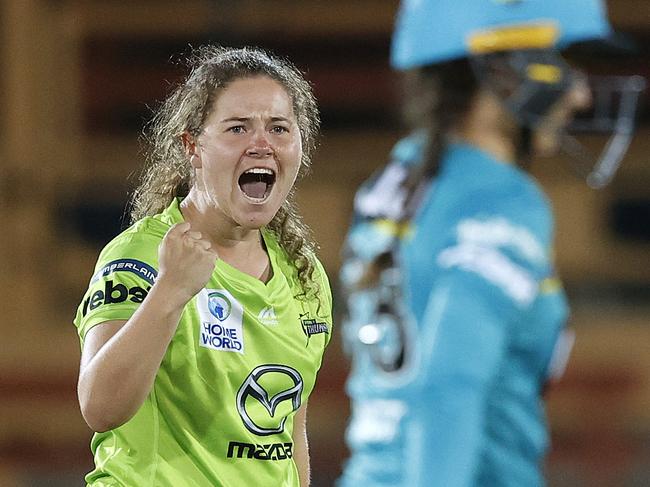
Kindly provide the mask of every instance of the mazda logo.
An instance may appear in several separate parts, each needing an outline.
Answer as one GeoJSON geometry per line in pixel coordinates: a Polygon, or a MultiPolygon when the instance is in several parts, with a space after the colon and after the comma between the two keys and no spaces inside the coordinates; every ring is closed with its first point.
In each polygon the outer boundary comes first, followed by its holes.
{"type": "MultiPolygon", "coordinates": [[[[247,410],[246,405],[248,399],[252,398],[260,403],[273,419],[277,405],[285,401],[291,401],[292,411],[296,411],[301,405],[301,396],[303,388],[303,381],[298,371],[288,366],[271,364],[258,366],[247,377],[240,388],[237,395],[237,408],[244,424],[248,430],[257,435],[266,436],[283,432],[286,416],[282,418],[275,427],[261,427],[252,419],[247,410]],[[260,383],[260,379],[267,374],[278,374],[286,376],[295,384],[288,389],[276,391],[267,391],[260,383]]],[[[266,385],[270,382],[265,380],[266,385]]]]}

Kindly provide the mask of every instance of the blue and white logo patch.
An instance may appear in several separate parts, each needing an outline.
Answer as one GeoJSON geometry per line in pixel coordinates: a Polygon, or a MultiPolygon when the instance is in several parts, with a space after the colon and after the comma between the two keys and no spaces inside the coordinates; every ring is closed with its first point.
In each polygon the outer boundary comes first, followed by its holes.
{"type": "Polygon", "coordinates": [[[204,289],[197,295],[196,302],[200,320],[200,326],[198,332],[199,345],[213,350],[244,353],[243,325],[243,307],[226,289],[204,289]]]}
{"type": "Polygon", "coordinates": [[[218,291],[213,291],[208,296],[208,306],[211,313],[215,317],[220,321],[224,321],[230,316],[231,310],[231,305],[230,301],[227,296],[222,293],[218,291]]]}

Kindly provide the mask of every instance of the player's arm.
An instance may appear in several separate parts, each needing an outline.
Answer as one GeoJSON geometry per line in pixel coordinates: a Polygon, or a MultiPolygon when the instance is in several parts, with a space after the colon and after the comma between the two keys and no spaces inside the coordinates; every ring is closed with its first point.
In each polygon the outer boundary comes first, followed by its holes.
{"type": "Polygon", "coordinates": [[[437,256],[436,261],[442,270],[431,293],[423,318],[422,335],[418,337],[421,354],[419,368],[428,410],[419,415],[423,424],[417,426],[424,433],[418,438],[422,441],[420,453],[416,456],[412,470],[419,480],[412,485],[438,485],[448,487],[471,485],[475,480],[483,432],[487,426],[484,422],[487,392],[499,374],[509,342],[512,325],[532,302],[537,293],[538,273],[537,264],[524,258],[509,247],[472,233],[467,240],[459,238],[437,256]],[[435,472],[435,483],[430,478],[430,472],[435,472]]]}
{"type": "Polygon", "coordinates": [[[423,329],[427,330],[419,339],[422,350],[422,361],[419,366],[425,389],[425,409],[420,413],[421,422],[419,426],[421,444],[412,446],[419,453],[410,457],[413,464],[411,470],[415,478],[412,485],[455,487],[471,485],[474,481],[475,468],[479,461],[481,435],[485,426],[484,421],[485,398],[490,383],[497,375],[507,344],[507,332],[508,322],[496,308],[500,305],[493,302],[477,287],[472,286],[471,280],[457,272],[444,277],[431,295],[423,329]],[[435,472],[434,478],[430,478],[431,472],[435,472]]]}
{"type": "Polygon", "coordinates": [[[155,284],[142,304],[128,321],[111,321],[98,324],[89,330],[85,338],[82,353],[78,386],[78,394],[82,415],[92,430],[101,432],[116,428],[130,419],[140,407],[149,393],[167,347],[173,336],[184,305],[173,300],[173,295],[155,284]]]}
{"type": "Polygon", "coordinates": [[[217,255],[199,233],[190,231],[189,222],[173,226],[164,238],[159,249],[159,272],[155,283],[140,306],[127,321],[110,321],[98,324],[88,331],[84,340],[78,385],[78,394],[82,415],[92,430],[100,432],[116,428],[130,419],[140,407],[151,390],[156,375],[168,346],[174,334],[185,305],[205,285],[213,271],[217,255]]]}
{"type": "Polygon", "coordinates": [[[294,447],[293,458],[298,469],[301,487],[308,487],[310,484],[310,466],[306,425],[306,420],[307,404],[305,403],[297,411],[294,418],[293,439],[294,447]]]}

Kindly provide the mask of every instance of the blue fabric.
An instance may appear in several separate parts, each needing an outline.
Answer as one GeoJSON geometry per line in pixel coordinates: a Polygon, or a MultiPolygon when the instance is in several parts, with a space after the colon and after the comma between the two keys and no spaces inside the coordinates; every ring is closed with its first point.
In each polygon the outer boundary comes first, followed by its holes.
{"type": "Polygon", "coordinates": [[[527,174],[468,145],[451,145],[443,157],[439,174],[430,185],[408,230],[397,232],[390,200],[401,198],[401,184],[410,169],[419,164],[424,140],[418,135],[401,141],[393,152],[390,164],[361,188],[355,201],[356,214],[348,236],[341,276],[349,313],[343,327],[345,348],[352,355],[352,367],[347,386],[352,412],[346,438],[351,454],[339,483],[340,487],[409,486],[543,486],[540,465],[549,441],[540,393],[548,373],[552,352],[568,313],[565,297],[555,278],[552,262],[553,221],[547,200],[527,174]],[[401,294],[393,320],[378,313],[378,303],[392,277],[381,275],[375,286],[360,285],[367,264],[389,248],[396,236],[400,238],[399,251],[401,294]],[[377,358],[404,345],[402,366],[391,372],[378,365],[377,358]],[[378,186],[383,197],[372,198],[378,186]]]}

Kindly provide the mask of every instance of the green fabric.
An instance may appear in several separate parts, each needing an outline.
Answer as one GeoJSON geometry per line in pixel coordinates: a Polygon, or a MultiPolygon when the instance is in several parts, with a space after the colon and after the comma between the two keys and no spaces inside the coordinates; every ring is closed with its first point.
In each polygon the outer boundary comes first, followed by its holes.
{"type": "MultiPolygon", "coordinates": [[[[320,286],[321,306],[315,298],[305,302],[295,298],[300,292],[294,269],[270,232],[263,233],[274,275],[266,285],[219,260],[207,286],[185,307],[175,335],[168,348],[151,392],[134,417],[123,425],[111,431],[94,435],[91,445],[96,467],[85,479],[92,486],[124,485],[137,487],[222,486],[299,486],[297,467],[291,457],[293,450],[292,432],[295,409],[306,402],[313,388],[324,350],[331,336],[331,291],[322,267],[319,262],[314,275],[320,286]]],[[[141,220],[110,242],[100,254],[93,279],[74,320],[82,342],[89,329],[109,320],[127,320],[139,306],[156,277],[158,245],[169,227],[183,219],[176,200],[161,214],[141,220]]]]}

